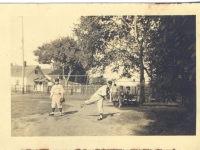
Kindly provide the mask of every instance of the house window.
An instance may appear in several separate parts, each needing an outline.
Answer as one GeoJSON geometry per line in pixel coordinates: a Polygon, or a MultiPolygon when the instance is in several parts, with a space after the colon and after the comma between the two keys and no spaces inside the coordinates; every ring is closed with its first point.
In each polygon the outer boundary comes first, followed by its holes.
{"type": "Polygon", "coordinates": [[[35,74],[38,74],[38,70],[35,70],[35,74]]]}

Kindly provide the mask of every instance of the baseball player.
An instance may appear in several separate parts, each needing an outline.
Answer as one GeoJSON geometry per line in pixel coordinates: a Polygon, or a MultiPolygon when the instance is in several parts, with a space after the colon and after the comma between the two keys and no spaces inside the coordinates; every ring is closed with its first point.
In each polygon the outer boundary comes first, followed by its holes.
{"type": "Polygon", "coordinates": [[[64,91],[63,86],[59,84],[59,79],[55,79],[55,85],[53,85],[52,89],[51,87],[50,95],[50,99],[52,99],[52,105],[51,103],[52,108],[52,112],[48,115],[53,116],[54,114],[54,113],[56,105],[57,105],[57,108],[58,106],[60,112],[60,116],[64,115],[62,113],[62,104],[60,102],[60,98],[64,97],[63,96],[64,91]]]}
{"type": "Polygon", "coordinates": [[[111,93],[109,93],[111,85],[112,85],[112,81],[108,81],[107,85],[105,85],[98,89],[89,100],[86,100],[85,102],[81,104],[81,108],[86,105],[89,105],[94,103],[97,102],[97,104],[98,110],[100,114],[99,118],[97,119],[98,121],[103,119],[103,100],[106,99],[106,95],[107,96],[111,93]]]}

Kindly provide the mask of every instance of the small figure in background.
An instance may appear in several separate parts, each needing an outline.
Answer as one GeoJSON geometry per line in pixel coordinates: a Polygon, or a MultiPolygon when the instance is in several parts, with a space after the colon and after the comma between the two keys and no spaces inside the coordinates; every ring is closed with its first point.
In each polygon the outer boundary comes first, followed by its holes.
{"type": "Polygon", "coordinates": [[[119,107],[120,108],[121,107],[123,102],[124,102],[124,93],[123,86],[120,86],[120,89],[118,93],[119,107]]]}
{"type": "Polygon", "coordinates": [[[118,92],[117,85],[115,83],[111,88],[111,101],[114,102],[112,101],[117,100],[118,97],[117,92],[118,92]]]}
{"type": "Polygon", "coordinates": [[[126,87],[125,98],[127,99],[131,98],[129,97],[130,95],[130,86],[128,86],[126,87]]]}

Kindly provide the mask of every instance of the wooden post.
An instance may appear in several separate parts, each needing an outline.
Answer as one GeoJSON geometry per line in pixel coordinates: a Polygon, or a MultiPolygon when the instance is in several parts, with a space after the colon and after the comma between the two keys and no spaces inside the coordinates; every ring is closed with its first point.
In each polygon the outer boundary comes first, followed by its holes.
{"type": "Polygon", "coordinates": [[[71,95],[73,95],[73,85],[71,88],[71,95]]]}
{"type": "Polygon", "coordinates": [[[23,16],[21,16],[22,18],[22,94],[24,94],[24,38],[23,25],[23,16]]]}

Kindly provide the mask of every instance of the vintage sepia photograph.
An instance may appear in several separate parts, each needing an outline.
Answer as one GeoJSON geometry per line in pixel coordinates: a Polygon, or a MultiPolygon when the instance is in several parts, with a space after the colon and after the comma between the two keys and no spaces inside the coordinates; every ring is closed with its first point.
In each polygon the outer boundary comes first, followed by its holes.
{"type": "Polygon", "coordinates": [[[0,30],[0,35],[2,35],[1,54],[1,101],[2,106],[1,111],[0,135],[1,135],[0,149],[13,149],[26,150],[31,149],[62,150],[87,150],[123,150],[177,150],[192,149],[196,150],[200,149],[199,134],[198,70],[199,29],[199,4],[146,4],[118,3],[114,4],[104,3],[91,3],[85,4],[73,3],[64,3],[62,4],[0,4],[0,30]]]}
{"type": "Polygon", "coordinates": [[[157,16],[145,15],[132,15],[117,15],[79,16],[68,26],[68,18],[62,17],[55,18],[53,17],[25,17],[21,16],[11,18],[12,35],[11,84],[11,136],[124,136],[147,135],[196,135],[196,15],[161,15],[157,16]]]}

